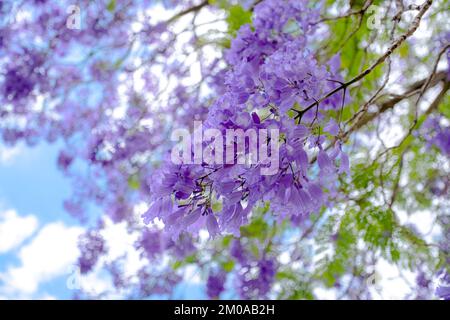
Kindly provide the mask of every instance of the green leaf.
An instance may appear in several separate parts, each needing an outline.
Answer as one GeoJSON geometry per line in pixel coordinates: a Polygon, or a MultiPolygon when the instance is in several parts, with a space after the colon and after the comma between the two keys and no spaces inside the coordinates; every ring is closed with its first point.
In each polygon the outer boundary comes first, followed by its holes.
{"type": "Polygon", "coordinates": [[[442,102],[439,106],[439,111],[448,119],[450,119],[450,95],[446,95],[446,96],[442,102]]]}
{"type": "Polygon", "coordinates": [[[251,18],[252,14],[251,12],[247,11],[240,5],[235,5],[231,7],[230,6],[228,13],[227,19],[226,20],[228,24],[228,29],[230,34],[234,36],[241,26],[251,22],[251,18]]]}
{"type": "Polygon", "coordinates": [[[175,270],[180,269],[178,268],[182,267],[182,262],[180,261],[175,261],[172,266],[172,269],[175,270]]]}
{"type": "Polygon", "coordinates": [[[194,263],[198,260],[197,259],[195,255],[191,255],[187,257],[186,256],[186,260],[185,258],[186,263],[194,263]]]}
{"type": "Polygon", "coordinates": [[[213,212],[218,213],[216,212],[221,212],[223,207],[223,206],[222,202],[214,202],[211,207],[213,211],[213,212]]]}
{"type": "Polygon", "coordinates": [[[366,1],[364,0],[350,0],[350,4],[351,8],[356,9],[361,9],[366,1]]]}
{"type": "Polygon", "coordinates": [[[209,5],[212,5],[218,7],[222,9],[224,9],[228,8],[230,4],[229,3],[227,0],[208,0],[209,5]]]}
{"type": "Polygon", "coordinates": [[[233,238],[231,235],[226,235],[228,236],[224,236],[222,241],[222,245],[225,247],[229,247],[229,245],[230,245],[233,238]]]}
{"type": "Polygon", "coordinates": [[[400,45],[399,52],[399,54],[401,58],[407,58],[409,54],[409,48],[408,43],[404,43],[401,47],[400,45]]]}
{"type": "Polygon", "coordinates": [[[129,177],[128,181],[128,185],[132,190],[136,190],[140,189],[140,185],[139,176],[137,175],[133,175],[129,177]]]}
{"type": "Polygon", "coordinates": [[[116,7],[116,0],[110,0],[110,1],[107,6],[107,10],[110,12],[114,12],[114,11],[116,7]]]}
{"type": "Polygon", "coordinates": [[[258,218],[254,220],[249,224],[249,225],[241,227],[241,234],[244,236],[251,238],[258,238],[262,240],[266,238],[268,230],[268,224],[262,218],[258,218]]]}
{"type": "Polygon", "coordinates": [[[234,269],[235,263],[233,260],[229,260],[227,261],[223,263],[222,262],[222,267],[226,272],[230,272],[234,269]]]}
{"type": "Polygon", "coordinates": [[[288,279],[294,281],[298,280],[297,279],[295,275],[294,276],[292,272],[283,271],[279,271],[278,273],[277,271],[275,278],[278,280],[288,279]]]}

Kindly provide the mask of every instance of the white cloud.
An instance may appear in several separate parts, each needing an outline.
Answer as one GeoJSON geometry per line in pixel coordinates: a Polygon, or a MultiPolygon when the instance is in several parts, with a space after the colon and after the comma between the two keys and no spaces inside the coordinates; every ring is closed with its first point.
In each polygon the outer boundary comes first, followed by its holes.
{"type": "Polygon", "coordinates": [[[5,253],[17,247],[18,246],[35,232],[38,226],[38,222],[35,216],[30,215],[23,217],[19,216],[14,210],[8,210],[0,213],[0,254],[5,253]]]}
{"type": "Polygon", "coordinates": [[[373,299],[394,300],[400,300],[405,299],[406,296],[411,293],[411,289],[410,284],[415,284],[415,273],[408,270],[401,270],[402,278],[400,275],[400,269],[395,265],[390,263],[384,259],[379,259],[377,266],[377,271],[376,275],[373,279],[375,282],[370,290],[373,296],[373,299]]]}
{"type": "Polygon", "coordinates": [[[320,300],[336,300],[337,298],[336,290],[326,288],[318,287],[313,289],[314,293],[320,300]]]}
{"type": "Polygon", "coordinates": [[[200,275],[200,271],[198,267],[190,265],[186,267],[184,277],[184,281],[189,284],[202,284],[202,280],[200,275]]]}
{"type": "MultiPolygon", "coordinates": [[[[91,272],[85,275],[81,275],[78,280],[79,282],[80,289],[89,296],[96,297],[101,294],[114,292],[114,287],[110,276],[102,269],[101,265],[97,265],[97,267],[91,272]]],[[[110,297],[108,293],[108,299],[110,297]]]]}
{"type": "Polygon", "coordinates": [[[94,268],[90,273],[83,275],[78,275],[77,284],[87,296],[98,297],[100,294],[102,299],[121,299],[126,298],[128,290],[119,290],[114,287],[110,273],[104,270],[104,266],[119,260],[122,268],[121,275],[125,278],[136,280],[135,277],[139,269],[143,267],[146,262],[146,259],[141,259],[140,254],[136,249],[134,245],[139,236],[139,233],[129,231],[126,223],[115,224],[108,218],[104,218],[104,227],[100,232],[105,241],[108,252],[106,255],[102,256],[94,268]]]}
{"type": "Polygon", "coordinates": [[[110,219],[106,218],[104,221],[105,227],[101,230],[101,234],[105,240],[107,244],[108,248],[108,260],[114,260],[122,256],[127,253],[130,248],[132,248],[138,237],[138,234],[134,233],[129,233],[126,223],[122,222],[117,224],[113,223],[110,219]]]}
{"type": "Polygon", "coordinates": [[[23,149],[20,145],[17,145],[13,147],[8,147],[1,145],[0,146],[0,165],[10,165],[15,158],[20,154],[22,153],[23,149]]]}
{"type": "Polygon", "coordinates": [[[79,253],[77,245],[79,236],[84,230],[79,227],[69,227],[60,222],[45,225],[27,246],[22,247],[18,254],[21,264],[17,267],[9,267],[4,273],[0,274],[0,280],[2,284],[0,287],[0,293],[9,297],[18,296],[20,297],[36,293],[41,283],[54,279],[62,275],[66,274],[70,266],[75,263],[79,253]]]}
{"type": "MultiPolygon", "coordinates": [[[[31,240],[20,248],[16,255],[19,261],[19,265],[9,265],[0,274],[0,299],[55,299],[39,289],[41,285],[66,274],[67,278],[66,284],[75,274],[78,287],[85,292],[94,296],[103,293],[107,293],[103,298],[119,298],[123,297],[121,292],[117,292],[113,286],[110,275],[102,268],[105,262],[107,264],[119,259],[123,260],[123,276],[128,277],[134,276],[146,261],[140,258],[140,253],[133,247],[138,237],[138,233],[129,233],[125,223],[115,224],[105,218],[105,227],[101,232],[109,249],[108,254],[102,257],[93,272],[86,275],[79,275],[75,265],[79,255],[78,238],[85,230],[81,227],[67,226],[60,222],[56,222],[44,225],[31,240]]],[[[7,226],[6,230],[14,229],[23,231],[26,222],[33,220],[35,224],[33,232],[37,229],[37,220],[34,216],[20,217],[12,210],[4,212],[4,222],[1,226],[7,226]]],[[[16,241],[15,247],[20,245],[22,241],[16,241]]],[[[0,245],[7,246],[1,241],[0,245]]],[[[68,290],[73,289],[68,286],[68,290]]],[[[2,231],[0,235],[4,236],[2,231]]],[[[27,236],[31,235],[31,231],[27,236]]]]}

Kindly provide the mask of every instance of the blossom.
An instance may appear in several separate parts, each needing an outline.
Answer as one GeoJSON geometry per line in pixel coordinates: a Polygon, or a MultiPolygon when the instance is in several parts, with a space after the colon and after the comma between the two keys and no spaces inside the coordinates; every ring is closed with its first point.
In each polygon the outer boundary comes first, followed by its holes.
{"type": "Polygon", "coordinates": [[[218,272],[213,272],[209,274],[207,281],[206,287],[206,291],[209,298],[214,299],[219,298],[220,295],[225,289],[226,273],[222,271],[216,271],[218,272]]]}
{"type": "Polygon", "coordinates": [[[437,286],[435,294],[438,297],[441,299],[448,300],[450,300],[450,277],[449,273],[445,273],[442,278],[441,281],[441,283],[437,286]]]}
{"type": "Polygon", "coordinates": [[[238,280],[239,286],[239,291],[241,298],[246,299],[251,299],[256,297],[267,298],[267,295],[271,287],[272,282],[274,279],[275,274],[276,266],[275,262],[271,259],[263,258],[262,260],[258,261],[255,267],[257,276],[256,277],[251,275],[254,267],[247,265],[242,274],[241,273],[238,280]]]}
{"type": "Polygon", "coordinates": [[[81,252],[80,256],[78,260],[78,265],[82,274],[84,274],[92,270],[94,266],[98,261],[99,257],[105,253],[107,249],[106,250],[105,242],[102,236],[98,232],[94,231],[89,231],[89,232],[81,236],[79,242],[79,248],[81,252]]]}
{"type": "Polygon", "coordinates": [[[441,119],[435,116],[433,117],[429,117],[424,123],[422,129],[422,133],[424,137],[427,141],[429,147],[433,145],[438,148],[443,155],[450,156],[450,126],[441,123],[441,119]]]}

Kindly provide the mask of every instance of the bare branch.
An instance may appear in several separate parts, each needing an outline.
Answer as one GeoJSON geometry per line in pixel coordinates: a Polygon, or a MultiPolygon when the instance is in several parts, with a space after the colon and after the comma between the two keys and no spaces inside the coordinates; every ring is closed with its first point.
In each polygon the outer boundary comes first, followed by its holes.
{"type": "Polygon", "coordinates": [[[380,65],[397,49],[401,46],[402,43],[412,35],[413,35],[420,25],[421,20],[424,15],[428,10],[432,4],[434,0],[428,0],[423,4],[422,4],[419,12],[414,19],[409,29],[394,42],[383,55],[378,58],[372,65],[363,72],[351,80],[339,86],[335,89],[331,91],[324,96],[308,106],[304,109],[300,111],[294,108],[290,109],[301,115],[302,115],[309,110],[319,103],[319,104],[336,93],[358,82],[365,77],[371,73],[374,69],[380,65]]]}

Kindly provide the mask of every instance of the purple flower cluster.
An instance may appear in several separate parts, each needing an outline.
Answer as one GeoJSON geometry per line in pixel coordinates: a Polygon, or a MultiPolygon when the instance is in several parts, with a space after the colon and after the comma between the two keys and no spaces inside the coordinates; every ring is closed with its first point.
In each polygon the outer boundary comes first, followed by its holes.
{"type": "Polygon", "coordinates": [[[98,261],[100,256],[106,253],[107,249],[106,250],[105,242],[102,236],[96,231],[92,231],[94,230],[88,232],[80,237],[79,242],[80,256],[78,260],[78,265],[82,274],[87,273],[92,270],[95,265],[98,261]]]}
{"type": "Polygon", "coordinates": [[[27,98],[37,86],[44,87],[46,82],[46,73],[43,65],[45,60],[42,54],[38,52],[29,50],[25,48],[20,54],[19,62],[6,66],[6,70],[2,86],[2,93],[6,100],[10,102],[20,102],[27,98]]]}
{"type": "Polygon", "coordinates": [[[193,240],[188,234],[183,234],[176,242],[171,239],[168,234],[157,229],[151,229],[148,228],[144,229],[140,238],[136,244],[136,249],[143,248],[143,254],[150,260],[154,260],[158,258],[161,258],[162,254],[170,254],[175,257],[182,259],[195,251],[195,248],[193,240]]]}
{"type": "MultiPolygon", "coordinates": [[[[331,207],[338,196],[340,177],[350,174],[350,163],[343,144],[342,110],[349,101],[347,92],[341,90],[324,99],[343,82],[340,54],[327,56],[317,51],[321,29],[316,24],[321,18],[322,1],[298,0],[269,0],[240,2],[244,8],[252,10],[252,22],[241,27],[227,49],[213,56],[206,33],[199,37],[196,30],[179,30],[177,12],[182,13],[202,6],[212,13],[219,9],[211,4],[223,1],[179,0],[163,0],[163,8],[175,11],[166,17],[146,17],[156,1],[78,1],[83,13],[80,30],[66,28],[67,9],[73,2],[36,0],[26,2],[0,1],[0,137],[6,143],[13,144],[23,140],[32,145],[41,139],[64,144],[56,164],[74,183],[74,195],[63,204],[67,211],[83,221],[90,201],[99,206],[112,222],[126,224],[130,231],[141,233],[134,245],[147,265],[137,273],[137,296],[142,297],[173,292],[173,287],[183,280],[183,266],[189,263],[200,263],[206,277],[206,292],[209,298],[219,298],[224,291],[226,282],[233,280],[240,298],[269,298],[279,264],[272,247],[266,243],[250,243],[243,232],[261,208],[269,208],[264,217],[278,226],[285,222],[296,229],[304,228],[310,215],[331,207]],[[280,147],[278,171],[271,176],[261,175],[261,169],[268,165],[263,161],[250,164],[174,164],[168,155],[170,135],[174,129],[189,128],[192,132],[194,120],[202,121],[205,130],[216,129],[225,136],[226,130],[278,130],[280,147]],[[213,238],[227,233],[232,242],[220,252],[213,248],[219,241],[201,240],[204,229],[213,238]],[[203,263],[211,250],[214,257],[227,258],[226,267],[203,263]],[[200,242],[208,254],[197,257],[200,242]],[[141,220],[134,215],[146,208],[141,220]]],[[[97,231],[91,230],[80,238],[80,256],[78,264],[82,273],[91,272],[107,250],[105,241],[97,231]]],[[[431,116],[424,125],[424,136],[430,146],[435,146],[446,156],[450,155],[450,129],[445,119],[431,116]]],[[[121,277],[119,265],[110,265],[110,270],[117,287],[126,286],[129,280],[121,277]]],[[[435,294],[448,299],[448,273],[435,294]]],[[[421,287],[429,287],[428,280],[422,275],[416,280],[421,287]]],[[[443,196],[448,188],[434,189],[443,196]]],[[[269,147],[272,136],[263,141],[269,147]]],[[[204,142],[203,148],[210,146],[210,142],[204,142]]],[[[448,33],[442,43],[448,43],[448,33]]]]}
{"type": "Polygon", "coordinates": [[[446,125],[444,124],[446,120],[443,117],[431,116],[423,123],[423,136],[427,142],[428,147],[434,146],[438,148],[441,153],[445,156],[450,157],[450,125],[446,125]]]}
{"type": "Polygon", "coordinates": [[[272,257],[268,257],[264,252],[263,247],[257,255],[253,252],[245,245],[239,239],[235,239],[232,243],[230,249],[230,254],[233,258],[238,266],[239,266],[235,286],[240,298],[245,299],[267,299],[273,283],[278,266],[276,260],[272,257]]]}
{"type": "Polygon", "coordinates": [[[436,296],[440,298],[440,299],[449,300],[450,300],[450,275],[449,273],[445,273],[441,280],[441,282],[436,289],[436,296]]]}
{"type": "Polygon", "coordinates": [[[328,63],[320,64],[312,52],[308,50],[309,36],[312,32],[310,27],[318,12],[309,8],[307,1],[263,1],[255,7],[255,16],[252,27],[244,25],[233,40],[227,58],[230,68],[226,75],[227,90],[211,105],[204,127],[217,129],[225,135],[226,130],[278,129],[283,136],[280,149],[280,166],[277,174],[269,177],[261,175],[259,170],[264,163],[246,165],[173,165],[168,158],[158,171],[149,178],[152,204],[143,216],[147,224],[160,217],[166,228],[175,238],[183,231],[194,233],[206,227],[212,237],[224,231],[238,236],[242,225],[246,224],[253,208],[265,201],[270,201],[272,210],[281,218],[304,217],[319,211],[336,192],[338,173],[349,173],[349,162],[338,141],[329,153],[322,148],[339,134],[339,125],[325,115],[327,110],[339,110],[342,102],[342,92],[336,93],[337,98],[330,98],[312,108],[306,108],[334,88],[341,78],[338,73],[339,57],[335,57],[328,63]],[[309,161],[314,153],[318,154],[318,175],[313,173],[309,161]],[[285,30],[286,24],[294,24],[298,30],[294,33],[285,30]],[[214,203],[221,203],[221,210],[213,210],[214,203]],[[324,132],[320,132],[320,126],[325,127],[324,132]]]}
{"type": "Polygon", "coordinates": [[[219,298],[220,294],[225,290],[225,284],[227,276],[227,274],[221,270],[222,271],[213,272],[209,274],[206,285],[206,290],[207,294],[210,299],[215,299],[219,298]]]}
{"type": "Polygon", "coordinates": [[[276,265],[274,261],[270,259],[264,258],[258,261],[257,261],[255,265],[246,265],[242,267],[242,272],[239,276],[238,281],[238,285],[240,297],[244,299],[266,298],[267,300],[267,295],[270,291],[272,283],[274,279],[276,271],[276,265]]]}

